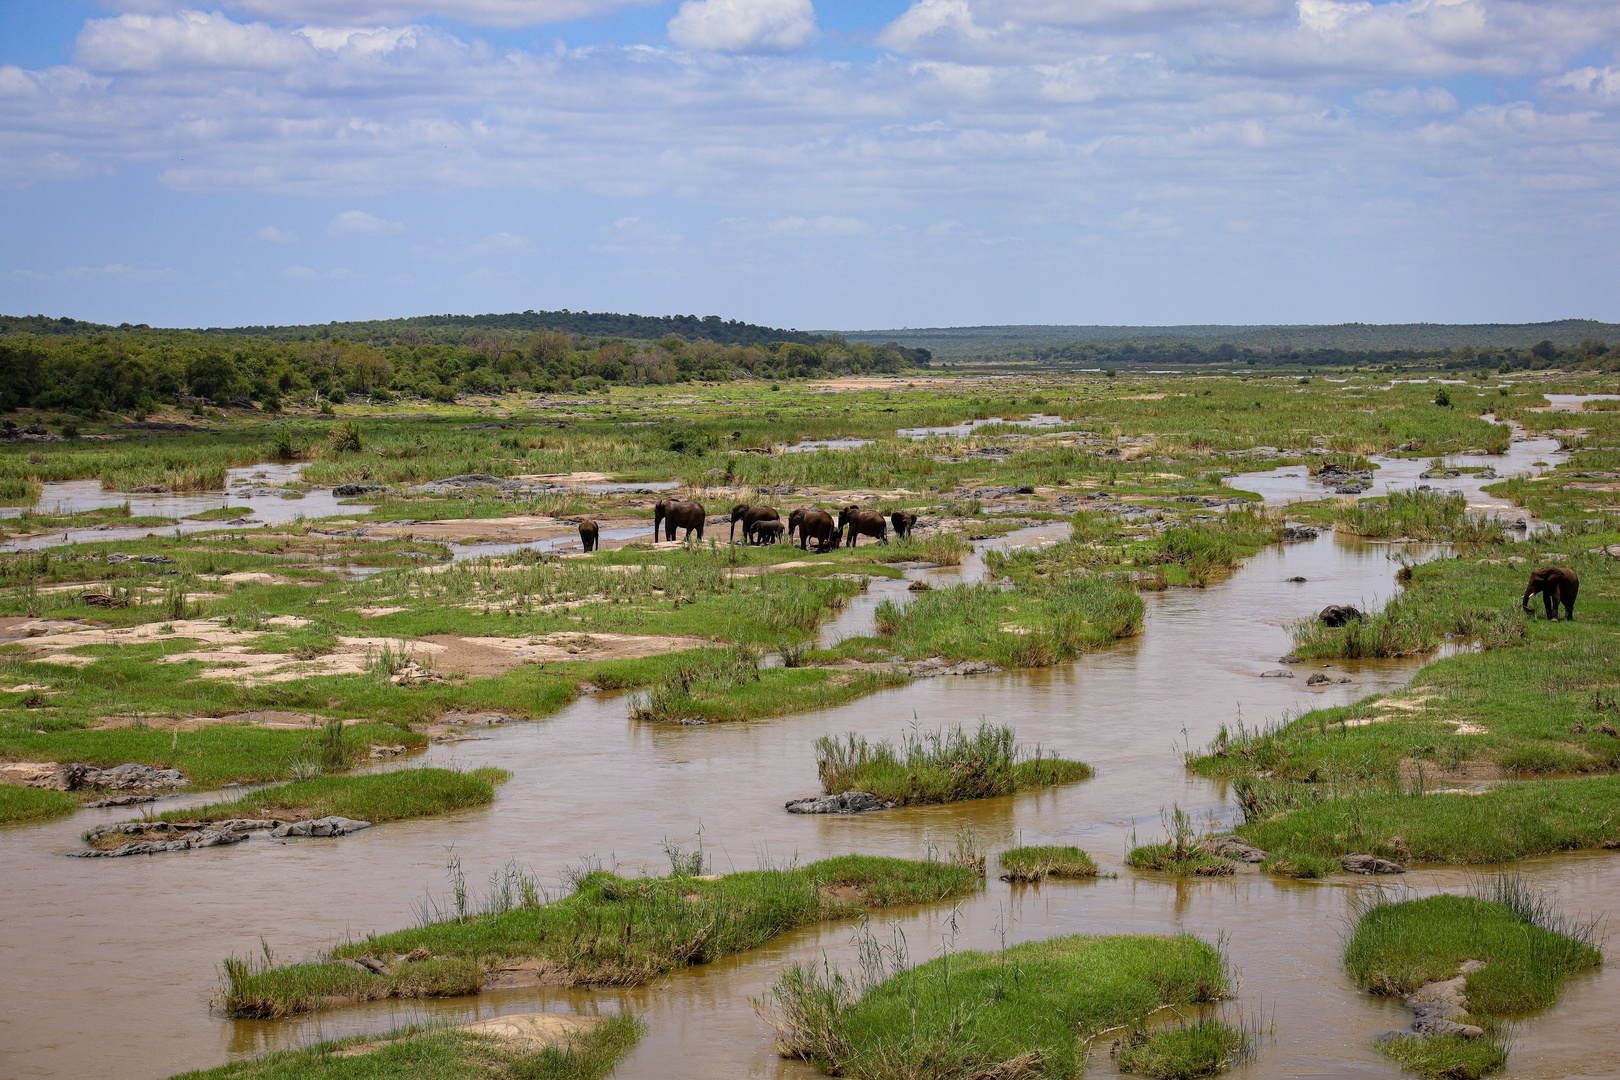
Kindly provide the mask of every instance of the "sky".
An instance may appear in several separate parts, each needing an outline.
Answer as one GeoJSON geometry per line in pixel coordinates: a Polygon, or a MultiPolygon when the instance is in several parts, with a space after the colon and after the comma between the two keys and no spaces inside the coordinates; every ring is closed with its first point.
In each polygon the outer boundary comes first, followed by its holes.
{"type": "Polygon", "coordinates": [[[221,0],[197,8],[164,0],[0,0],[0,312],[178,326],[230,326],[538,309],[710,315],[807,330],[1024,323],[1086,324],[1620,321],[1620,3],[1615,0],[358,0],[221,0]]]}

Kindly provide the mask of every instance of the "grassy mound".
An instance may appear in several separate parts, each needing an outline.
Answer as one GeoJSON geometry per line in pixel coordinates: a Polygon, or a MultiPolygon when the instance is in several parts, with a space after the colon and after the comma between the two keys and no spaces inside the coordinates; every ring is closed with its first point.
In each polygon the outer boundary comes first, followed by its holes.
{"type": "Polygon", "coordinates": [[[704,650],[678,658],[655,684],[631,701],[631,718],[652,722],[677,723],[685,721],[731,722],[830,709],[874,692],[909,682],[909,676],[898,672],[842,671],[808,668],[762,668],[759,651],[742,647],[721,651],[704,650]]]}
{"type": "Polygon", "coordinates": [[[840,974],[795,965],[787,969],[758,1008],[777,1029],[779,1052],[812,1063],[829,1074],[861,1080],[966,1080],[973,1077],[1074,1077],[1082,1070],[1084,1041],[1100,1031],[1138,1019],[1163,1006],[1212,1001],[1228,993],[1227,967],[1219,951],[1195,937],[1065,937],[1015,946],[998,953],[966,952],[947,956],[861,987],[840,974]]]}
{"type": "Polygon", "coordinates": [[[9,785],[0,785],[0,824],[48,819],[65,815],[78,809],[80,803],[72,795],[54,790],[31,788],[9,785]]]}
{"type": "Polygon", "coordinates": [[[1133,869],[1163,872],[1181,876],[1223,877],[1235,874],[1234,865],[1226,859],[1216,856],[1204,848],[1202,841],[1207,838],[1195,826],[1191,815],[1176,806],[1172,810],[1160,812],[1167,836],[1165,841],[1132,847],[1126,860],[1133,869]]]}
{"type": "Polygon", "coordinates": [[[1474,546],[1502,543],[1506,540],[1501,520],[1489,515],[1468,513],[1466,497],[1431,491],[1394,491],[1386,496],[1374,497],[1335,507],[1331,516],[1335,530],[1369,538],[1406,538],[1474,546]]]}
{"type": "MultiPolygon", "coordinates": [[[[1234,830],[1241,840],[1279,856],[1333,860],[1343,854],[1364,853],[1392,860],[1479,865],[1504,862],[1537,854],[1594,847],[1620,838],[1620,777],[1595,777],[1505,785],[1481,794],[1412,794],[1369,792],[1279,806],[1273,816],[1250,821],[1234,830]]],[[[1328,795],[1309,785],[1300,785],[1302,793],[1328,795]]]]}
{"type": "Polygon", "coordinates": [[[235,960],[227,961],[224,1006],[232,1016],[275,1018],[315,1009],[331,996],[359,1001],[398,997],[458,995],[477,992],[482,974],[502,962],[536,961],[561,981],[578,985],[637,985],[666,972],[751,949],[784,932],[827,919],[848,917],[891,905],[920,903],[965,894],[979,884],[974,870],[937,863],[850,855],[787,870],[765,870],[705,878],[676,873],[666,878],[628,879],[600,870],[582,877],[573,896],[547,904],[532,885],[517,890],[521,898],[490,914],[459,917],[339,946],[330,958],[388,957],[389,971],[384,975],[333,962],[278,966],[235,960]]]}
{"type": "Polygon", "coordinates": [[[1098,867],[1085,851],[1073,846],[1025,846],[1001,852],[999,863],[1003,870],[1002,879],[1011,882],[1040,882],[1049,876],[1070,878],[1091,877],[1098,875],[1098,867]]]}
{"type": "Polygon", "coordinates": [[[241,818],[277,817],[298,820],[336,815],[377,823],[422,817],[492,803],[495,784],[509,780],[511,773],[497,768],[484,768],[466,772],[437,768],[408,768],[384,773],[319,777],[252,792],[232,801],[213,804],[197,809],[172,810],[160,815],[161,819],[214,821],[241,818]]]}
{"type": "Polygon", "coordinates": [[[1245,1032],[1213,1019],[1205,1019],[1190,1024],[1133,1033],[1118,1053],[1117,1061],[1120,1072],[1150,1077],[1156,1080],[1190,1080],[1195,1077],[1213,1075],[1224,1071],[1249,1048],[1249,1037],[1245,1032]]]}
{"type": "Polygon", "coordinates": [[[1552,1005],[1569,975],[1598,966],[1603,955],[1593,944],[1594,926],[1573,924],[1555,913],[1544,900],[1513,879],[1499,878],[1482,890],[1483,896],[1442,895],[1398,902],[1374,902],[1363,911],[1346,949],[1345,965],[1358,984],[1376,993],[1403,997],[1427,983],[1456,977],[1467,960],[1484,965],[1465,974],[1464,992],[1470,1021],[1486,1029],[1488,1038],[1443,1037],[1427,1039],[1400,1037],[1383,1043],[1384,1051],[1408,1070],[1435,1077],[1478,1078],[1505,1065],[1508,1052],[1497,1035],[1500,1020],[1552,1005]]]}
{"type": "Polygon", "coordinates": [[[898,749],[886,739],[875,744],[852,732],[841,739],[823,735],[816,743],[818,771],[824,791],[833,794],[855,790],[871,792],[881,799],[903,805],[943,803],[996,796],[1088,779],[1094,771],[1083,762],[1043,756],[1038,746],[1032,753],[1017,746],[1012,728],[983,722],[972,735],[956,725],[939,731],[906,733],[898,749]]]}
{"type": "Polygon", "coordinates": [[[216,1068],[183,1073],[171,1080],[386,1080],[407,1075],[419,1080],[600,1080],[611,1072],[618,1061],[639,1039],[644,1025],[634,1017],[623,1013],[578,1036],[565,1047],[530,1048],[481,1034],[457,1030],[413,1028],[380,1035],[362,1035],[292,1051],[278,1052],[216,1068]],[[356,1053],[357,1048],[372,1043],[381,1044],[365,1053],[356,1053]]]}

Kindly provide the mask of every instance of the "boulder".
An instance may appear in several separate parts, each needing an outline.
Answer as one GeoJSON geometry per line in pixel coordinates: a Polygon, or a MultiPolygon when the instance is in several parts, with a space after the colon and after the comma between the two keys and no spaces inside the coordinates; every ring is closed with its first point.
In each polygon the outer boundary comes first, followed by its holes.
{"type": "Polygon", "coordinates": [[[840,794],[809,797],[789,801],[784,805],[788,812],[798,814],[848,814],[865,812],[893,807],[895,803],[880,801],[876,795],[868,792],[851,791],[840,794]]]}
{"type": "Polygon", "coordinates": [[[1306,681],[1307,686],[1315,686],[1329,684],[1334,680],[1329,676],[1319,672],[1311,675],[1306,681]]]}
{"type": "Polygon", "coordinates": [[[1263,862],[1270,853],[1244,843],[1233,836],[1214,837],[1202,845],[1204,850],[1216,856],[1250,864],[1263,862]]]}
{"type": "Polygon", "coordinates": [[[1282,678],[1291,679],[1295,678],[1294,673],[1285,669],[1274,669],[1268,671],[1262,672],[1259,677],[1264,678],[1282,678]]]}
{"type": "Polygon", "coordinates": [[[1360,874],[1404,874],[1407,868],[1398,863],[1365,854],[1345,854],[1339,859],[1345,871],[1360,874]]]}
{"type": "Polygon", "coordinates": [[[350,498],[388,492],[389,488],[383,485],[351,483],[338,485],[332,489],[332,493],[335,498],[350,498]]]}

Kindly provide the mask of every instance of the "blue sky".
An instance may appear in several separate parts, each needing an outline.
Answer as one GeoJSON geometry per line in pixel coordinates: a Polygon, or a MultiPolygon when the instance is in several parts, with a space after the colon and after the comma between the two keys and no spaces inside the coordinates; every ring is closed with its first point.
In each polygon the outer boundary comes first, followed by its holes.
{"type": "Polygon", "coordinates": [[[1527,321],[1578,316],[1620,321],[1620,7],[1611,0],[750,0],[222,0],[199,8],[163,0],[0,0],[0,311],[170,325],[229,325],[551,308],[721,315],[804,329],[1005,323],[1527,321]]]}

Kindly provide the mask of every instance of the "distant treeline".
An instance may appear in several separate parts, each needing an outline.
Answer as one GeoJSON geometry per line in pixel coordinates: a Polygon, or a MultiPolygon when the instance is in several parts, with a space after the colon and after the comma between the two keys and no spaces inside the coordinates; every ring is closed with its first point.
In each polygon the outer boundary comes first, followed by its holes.
{"type": "Polygon", "coordinates": [[[1025,350],[1025,359],[1036,366],[1061,369],[1105,367],[1120,364],[1158,366],[1299,366],[1317,368],[1389,367],[1393,369],[1494,370],[1504,374],[1514,371],[1555,367],[1579,370],[1620,371],[1620,342],[1612,349],[1602,338],[1590,338],[1563,348],[1546,339],[1526,347],[1500,347],[1465,345],[1452,349],[1259,348],[1240,347],[1230,342],[1202,345],[1187,342],[1121,343],[1081,343],[1025,350]]]}
{"type": "MultiPolygon", "coordinates": [[[[491,332],[507,337],[520,337],[542,330],[555,330],[582,336],[650,341],[673,336],[689,341],[707,340],[722,345],[769,345],[780,341],[814,345],[823,340],[823,335],[768,327],[714,316],[645,316],[630,314],[529,310],[521,313],[468,315],[453,314],[324,324],[196,329],[195,333],[231,337],[253,337],[284,341],[307,341],[335,339],[372,344],[458,343],[491,332]]],[[[0,316],[0,334],[8,331],[41,334],[81,334],[153,329],[145,324],[112,326],[65,318],[38,316],[0,316]]]]}
{"type": "Polygon", "coordinates": [[[526,390],[542,392],[594,392],[612,384],[663,384],[745,378],[782,379],[896,372],[929,366],[928,350],[848,342],[837,336],[746,345],[669,335],[651,343],[587,336],[556,329],[526,332],[475,327],[461,331],[456,342],[413,339],[412,332],[364,341],[332,336],[299,340],[276,336],[97,326],[65,320],[44,320],[59,329],[42,329],[35,320],[0,317],[0,410],[35,407],[92,416],[101,411],[145,412],[188,396],[221,402],[240,396],[274,412],[286,400],[343,402],[355,394],[386,402],[402,394],[449,402],[461,395],[526,390]]]}

